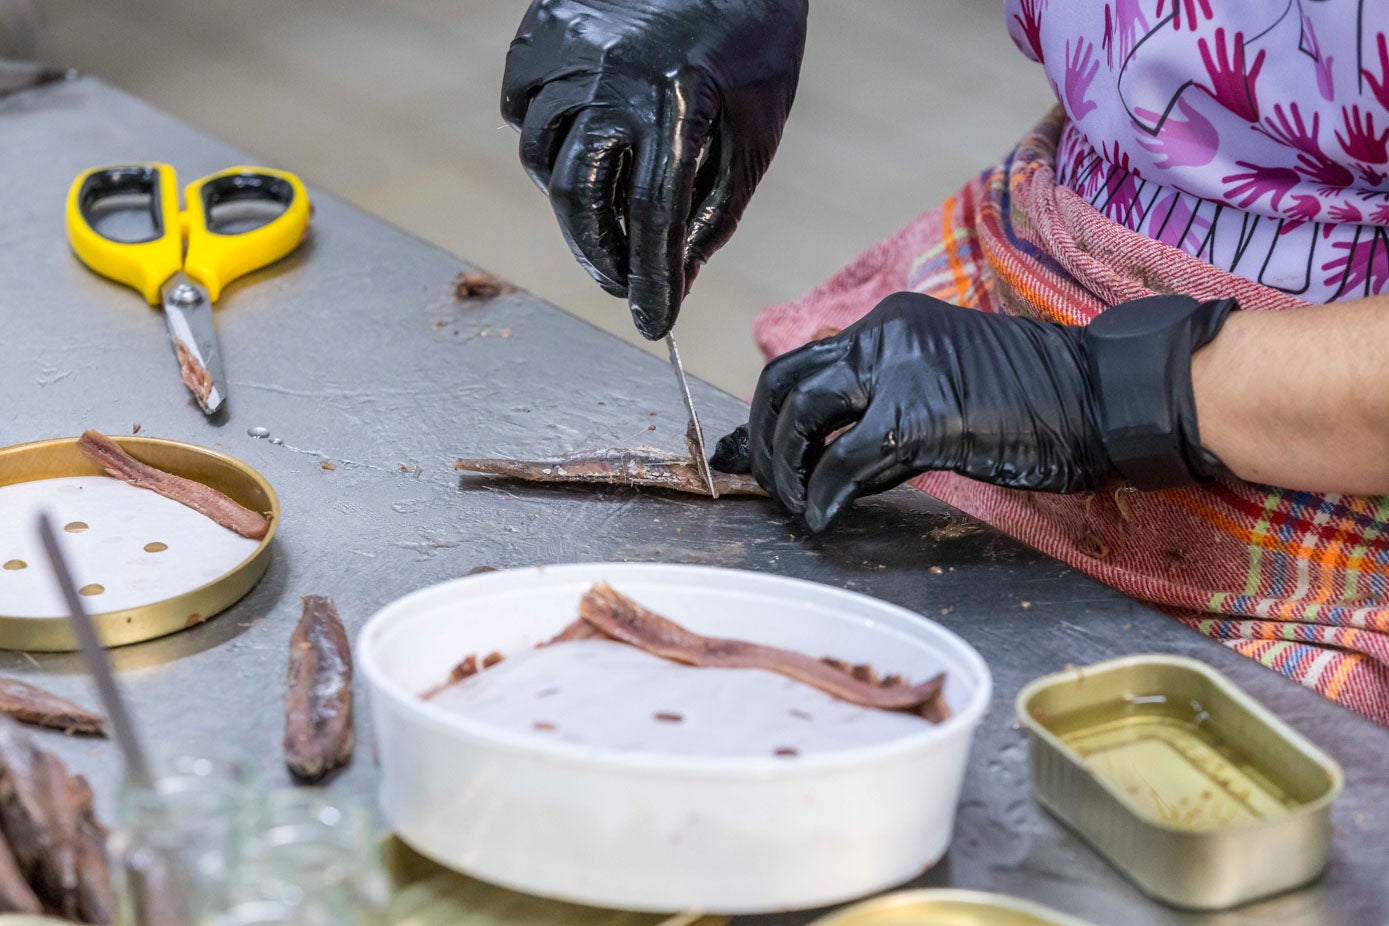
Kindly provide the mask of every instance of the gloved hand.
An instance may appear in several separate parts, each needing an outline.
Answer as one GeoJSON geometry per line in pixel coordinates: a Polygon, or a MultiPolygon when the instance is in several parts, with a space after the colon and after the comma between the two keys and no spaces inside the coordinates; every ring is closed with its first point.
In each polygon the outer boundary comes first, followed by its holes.
{"type": "Polygon", "coordinates": [[[607,292],[627,297],[638,330],[653,341],[668,333],[698,268],[727,241],[774,154],[793,101],[804,44],[808,0],[535,0],[527,11],[507,56],[502,95],[503,118],[521,132],[520,155],[527,172],[550,198],[561,227],[577,259],[607,292]]]}
{"type": "Polygon", "coordinates": [[[725,472],[752,472],[761,485],[820,532],[853,498],[886,490],[924,471],[946,470],[1005,487],[1058,492],[1089,490],[1120,474],[1152,488],[1209,479],[1220,471],[1219,461],[1199,447],[1190,375],[1190,353],[1216,335],[1233,302],[1199,303],[1184,297],[1154,297],[1111,309],[1089,327],[1065,326],[965,309],[920,294],[900,293],[889,297],[859,322],[835,336],[806,345],[769,363],[759,379],[746,432],[740,429],[720,440],[711,464],[725,472]],[[834,431],[851,428],[827,443],[834,431]]]}

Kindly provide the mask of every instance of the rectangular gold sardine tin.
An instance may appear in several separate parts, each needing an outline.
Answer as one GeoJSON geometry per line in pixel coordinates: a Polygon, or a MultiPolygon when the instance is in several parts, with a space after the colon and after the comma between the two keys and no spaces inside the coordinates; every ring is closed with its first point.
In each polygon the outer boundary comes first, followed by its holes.
{"type": "Polygon", "coordinates": [[[1039,802],[1084,838],[1149,895],[1172,905],[1195,909],[1224,909],[1305,884],[1319,876],[1327,861],[1331,837],[1330,806],[1344,784],[1339,765],[1219,673],[1197,660],[1169,655],[1139,655],[1069,670],[1031,682],[1019,694],[1016,704],[1019,720],[1030,731],[1032,788],[1039,802]]]}

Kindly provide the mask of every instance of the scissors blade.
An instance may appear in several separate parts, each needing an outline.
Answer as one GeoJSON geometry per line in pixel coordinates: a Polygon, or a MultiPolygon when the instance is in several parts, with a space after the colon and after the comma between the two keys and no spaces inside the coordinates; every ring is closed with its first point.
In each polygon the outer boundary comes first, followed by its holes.
{"type": "Polygon", "coordinates": [[[666,341],[670,358],[688,415],[686,442],[697,471],[704,480],[711,498],[718,498],[718,494],[709,465],[703,434],[694,405],[688,382],[673,333],[667,334],[666,341]]]}
{"type": "Polygon", "coordinates": [[[211,302],[205,289],[180,272],[172,277],[161,289],[164,317],[180,366],[183,381],[193,393],[205,415],[215,414],[225,400],[226,390],[219,345],[214,325],[211,302]]]}

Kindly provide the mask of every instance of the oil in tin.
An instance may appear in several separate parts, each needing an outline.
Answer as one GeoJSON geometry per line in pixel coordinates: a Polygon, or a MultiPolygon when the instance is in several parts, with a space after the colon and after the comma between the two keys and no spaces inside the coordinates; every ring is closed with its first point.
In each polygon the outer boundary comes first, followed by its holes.
{"type": "Polygon", "coordinates": [[[1090,705],[1047,719],[1047,727],[1081,757],[1093,774],[1125,797],[1137,813],[1163,825],[1186,830],[1214,830],[1284,815],[1301,805],[1262,771],[1250,758],[1219,734],[1219,723],[1198,701],[1157,694],[1133,695],[1090,705]]]}

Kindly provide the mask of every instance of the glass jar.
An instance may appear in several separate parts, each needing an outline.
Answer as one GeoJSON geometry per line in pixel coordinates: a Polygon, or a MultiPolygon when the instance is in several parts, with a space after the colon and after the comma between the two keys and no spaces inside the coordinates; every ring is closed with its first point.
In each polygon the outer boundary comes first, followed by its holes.
{"type": "Polygon", "coordinates": [[[269,900],[239,902],[225,911],[206,916],[199,922],[199,926],[342,926],[325,913],[311,910],[307,911],[295,905],[269,900]]]}
{"type": "Polygon", "coordinates": [[[270,901],[327,917],[335,923],[367,926],[377,923],[387,900],[388,889],[375,828],[368,811],[346,797],[315,789],[298,788],[273,791],[264,796],[260,824],[248,838],[233,880],[233,899],[247,902],[270,901]]]}
{"type": "Polygon", "coordinates": [[[242,754],[221,748],[193,751],[155,750],[150,757],[153,787],[138,787],[127,782],[122,788],[119,805],[120,826],[116,841],[127,907],[127,923],[189,922],[206,911],[226,908],[231,874],[238,866],[245,837],[260,815],[255,778],[242,754]]]}

